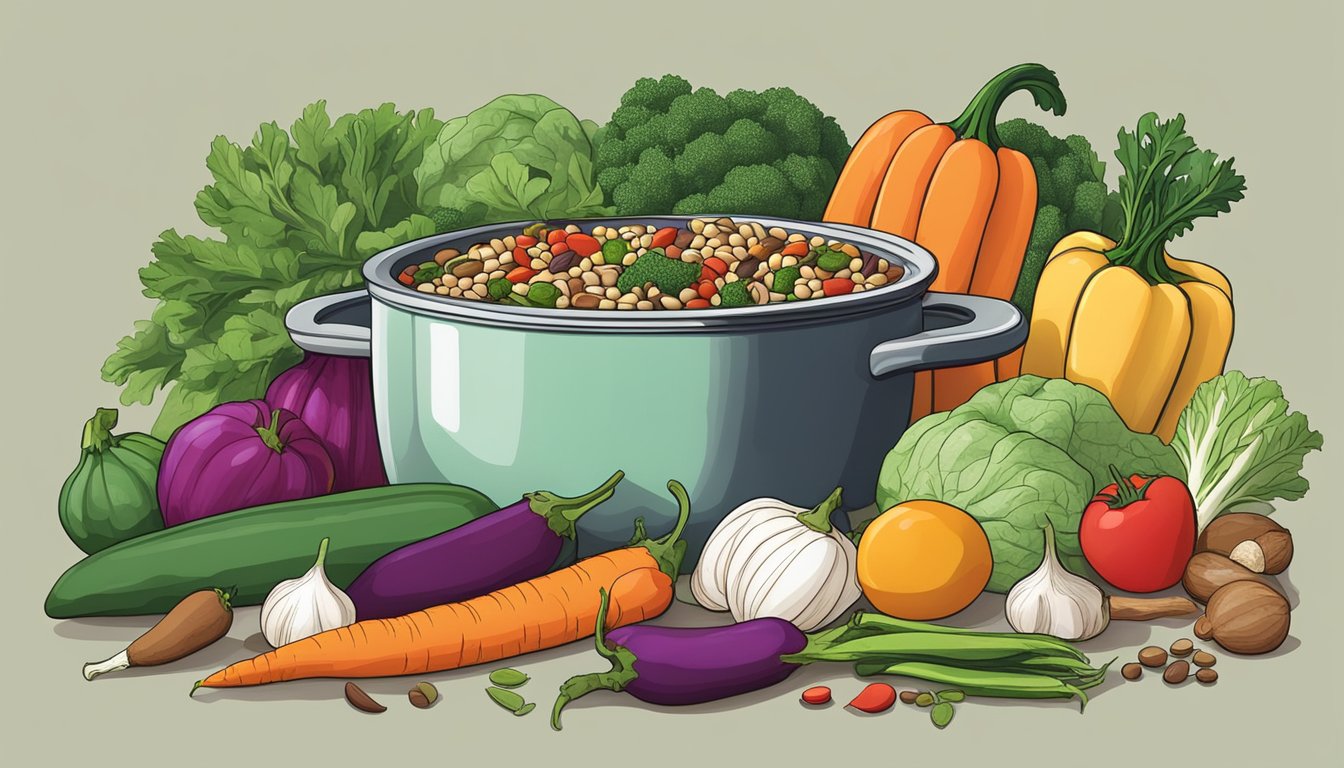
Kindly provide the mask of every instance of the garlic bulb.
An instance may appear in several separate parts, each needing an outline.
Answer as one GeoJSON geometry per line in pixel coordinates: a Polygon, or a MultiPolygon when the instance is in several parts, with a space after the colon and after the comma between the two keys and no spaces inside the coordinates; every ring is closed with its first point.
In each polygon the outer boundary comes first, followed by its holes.
{"type": "Polygon", "coordinates": [[[264,601],[260,616],[261,631],[267,642],[276,648],[319,633],[355,623],[356,609],[351,599],[327,579],[324,568],[329,539],[324,537],[320,544],[316,562],[303,576],[281,582],[272,589],[264,601]]]}
{"type": "Polygon", "coordinates": [[[1008,622],[1016,632],[1046,634],[1072,641],[1086,640],[1099,635],[1109,624],[1109,612],[1106,598],[1102,590],[1088,580],[1065,569],[1057,559],[1053,529],[1049,525],[1044,529],[1045,555],[1039,568],[1015,584],[1007,595],[1005,611],[1008,622]]]}
{"type": "Polygon", "coordinates": [[[837,488],[824,502],[809,511],[769,497],[748,501],[729,513],[710,536],[691,579],[692,593],[701,605],[712,610],[729,610],[737,622],[768,616],[789,620],[805,632],[828,624],[850,607],[862,595],[856,577],[857,550],[850,540],[831,526],[828,516],[839,506],[841,489],[837,488]]]}

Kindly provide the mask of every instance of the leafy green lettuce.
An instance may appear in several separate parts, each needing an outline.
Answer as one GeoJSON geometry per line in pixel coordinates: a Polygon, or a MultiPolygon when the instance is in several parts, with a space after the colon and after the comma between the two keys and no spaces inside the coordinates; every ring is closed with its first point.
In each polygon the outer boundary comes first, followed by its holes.
{"type": "Polygon", "coordinates": [[[1323,435],[1310,429],[1305,414],[1290,411],[1280,384],[1267,378],[1249,378],[1239,371],[1230,371],[1199,386],[1179,418],[1173,446],[1186,471],[1185,475],[1196,504],[1199,531],[1219,515],[1243,505],[1268,502],[1276,499],[1295,500],[1301,498],[1310,486],[1301,473],[1305,454],[1323,447],[1323,435]]]}
{"type": "Polygon", "coordinates": [[[1078,537],[1079,522],[1086,505],[1099,490],[1109,484],[1109,466],[1113,464],[1127,474],[1181,476],[1181,466],[1174,451],[1154,436],[1130,431],[1101,392],[1061,379],[1024,376],[983,388],[966,403],[952,411],[930,415],[913,425],[888,454],[879,476],[876,498],[881,509],[912,499],[935,499],[965,510],[982,524],[990,543],[994,564],[987,591],[1004,592],[1039,565],[1044,554],[1042,528],[1053,526],[1059,558],[1073,572],[1087,572],[1078,537]]]}
{"type": "Polygon", "coordinates": [[[200,220],[218,230],[224,238],[184,236],[169,228],[151,248],[155,259],[139,272],[145,295],[159,301],[149,320],[136,322],[135,333],[122,339],[101,369],[104,379],[123,386],[122,404],[149,403],[158,389],[171,387],[152,432],[161,438],[217,403],[260,396],[272,378],[301,358],[283,326],[284,313],[301,300],[361,285],[360,267],[364,259],[383,248],[436,232],[433,221],[418,213],[413,170],[420,165],[424,148],[437,136],[442,125],[429,109],[400,113],[390,103],[331,121],[321,100],[305,108],[288,133],[273,122],[262,124],[249,145],[242,147],[221,136],[213,141],[206,163],[214,181],[195,197],[200,220]]]}
{"type": "Polygon", "coordinates": [[[591,121],[580,121],[568,109],[541,95],[504,95],[464,116],[448,121],[428,148],[414,176],[419,188],[418,201],[424,211],[438,207],[461,210],[473,204],[484,205],[479,217],[484,221],[583,217],[607,214],[601,189],[596,182],[593,168],[594,146],[600,139],[600,129],[591,121]]]}

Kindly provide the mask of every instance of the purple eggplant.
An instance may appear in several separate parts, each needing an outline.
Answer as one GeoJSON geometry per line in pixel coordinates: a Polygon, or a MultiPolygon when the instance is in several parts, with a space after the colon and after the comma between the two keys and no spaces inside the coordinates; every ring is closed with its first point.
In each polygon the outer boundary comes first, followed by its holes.
{"type": "Polygon", "coordinates": [[[786,679],[805,662],[785,662],[782,656],[801,653],[809,646],[809,636],[786,620],[772,617],[759,618],[728,626],[699,628],[673,628],[642,625],[624,626],[605,633],[608,594],[604,589],[596,623],[597,652],[610,660],[614,668],[607,672],[576,676],[564,684],[552,710],[552,727],[559,731],[561,711],[569,702],[595,690],[624,691],[645,702],[661,705],[688,705],[718,700],[772,686],[786,679]]]}
{"type": "Polygon", "coordinates": [[[588,494],[573,498],[560,497],[548,491],[529,493],[521,500],[454,529],[396,549],[370,564],[344,591],[355,604],[358,620],[396,617],[437,605],[462,601],[543,575],[575,558],[575,523],[585,512],[610,498],[624,474],[620,470],[588,494]]]}
{"type": "Polygon", "coordinates": [[[387,481],[379,448],[373,406],[370,359],[308,352],[299,364],[283,372],[273,380],[266,391],[265,399],[273,408],[284,408],[297,414],[325,444],[335,469],[334,492],[387,485],[387,481]]]}
{"type": "Polygon", "coordinates": [[[334,466],[322,442],[296,414],[258,400],[223,403],[179,428],[166,444],[157,479],[157,497],[165,526],[172,526],[239,509],[330,494],[334,480],[334,466]]]}

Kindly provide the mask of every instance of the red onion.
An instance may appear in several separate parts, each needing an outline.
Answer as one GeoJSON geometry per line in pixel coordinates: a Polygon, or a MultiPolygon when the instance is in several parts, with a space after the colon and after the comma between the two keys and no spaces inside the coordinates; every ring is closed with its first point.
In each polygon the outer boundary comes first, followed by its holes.
{"type": "Polygon", "coordinates": [[[336,356],[309,352],[300,363],[277,376],[267,390],[266,400],[273,408],[285,408],[297,414],[325,444],[335,469],[334,492],[387,485],[378,442],[373,407],[370,360],[366,358],[336,356]]]}
{"type": "Polygon", "coordinates": [[[242,508],[327,494],[332,491],[334,475],[333,464],[322,442],[300,418],[286,409],[272,409],[264,400],[224,403],[181,427],[168,441],[158,475],[157,494],[166,527],[242,508]]]}

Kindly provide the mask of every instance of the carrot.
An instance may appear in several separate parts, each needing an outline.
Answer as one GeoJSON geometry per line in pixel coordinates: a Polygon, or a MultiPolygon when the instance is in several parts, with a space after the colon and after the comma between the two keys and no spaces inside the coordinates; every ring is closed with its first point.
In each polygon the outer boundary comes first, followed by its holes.
{"type": "Polygon", "coordinates": [[[903,110],[886,114],[869,127],[855,144],[840,174],[823,216],[823,221],[863,226],[867,226],[887,169],[901,144],[917,129],[931,124],[932,120],[918,111],[903,110]]]}
{"type": "Polygon", "coordinates": [[[945,125],[930,125],[916,130],[899,148],[885,174],[872,214],[870,224],[871,228],[891,233],[907,239],[914,239],[926,193],[937,166],[943,155],[956,140],[956,134],[945,125]]]}
{"type": "Polygon", "coordinates": [[[636,542],[629,547],[587,558],[565,569],[459,603],[441,605],[396,618],[363,621],[297,641],[216,672],[196,683],[193,689],[247,686],[315,677],[379,677],[436,672],[494,661],[568,643],[594,635],[600,606],[599,587],[611,586],[611,626],[624,626],[654,617],[666,610],[674,598],[674,583],[687,545],[679,539],[690,513],[688,496],[681,484],[671,480],[667,486],[679,503],[679,515],[673,531],[656,541],[645,536],[641,520],[636,522],[636,542]]]}

